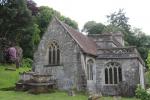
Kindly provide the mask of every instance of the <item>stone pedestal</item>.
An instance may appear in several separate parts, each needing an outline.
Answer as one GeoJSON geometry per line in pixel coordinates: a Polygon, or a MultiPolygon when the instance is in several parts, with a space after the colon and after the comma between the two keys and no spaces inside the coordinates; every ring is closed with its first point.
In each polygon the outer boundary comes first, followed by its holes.
{"type": "Polygon", "coordinates": [[[45,75],[37,74],[33,72],[28,73],[30,72],[21,74],[21,78],[19,82],[17,83],[16,84],[16,90],[26,91],[26,90],[30,92],[31,93],[37,93],[35,94],[40,93],[45,93],[50,91],[48,90],[51,90],[55,88],[56,88],[56,81],[51,79],[51,76],[53,75],[45,75]]]}

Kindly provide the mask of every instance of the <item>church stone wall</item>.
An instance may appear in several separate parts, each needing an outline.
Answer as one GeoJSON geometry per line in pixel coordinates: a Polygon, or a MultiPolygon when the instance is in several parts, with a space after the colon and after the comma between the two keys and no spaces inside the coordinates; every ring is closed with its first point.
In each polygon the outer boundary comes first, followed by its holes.
{"type": "Polygon", "coordinates": [[[129,86],[133,86],[133,87],[140,83],[139,67],[139,62],[136,58],[134,59],[97,59],[96,62],[97,75],[96,76],[97,92],[102,92],[103,95],[116,95],[120,94],[118,90],[118,85],[116,84],[105,84],[105,65],[109,62],[116,62],[120,64],[121,64],[122,72],[122,81],[124,81],[128,83],[129,84],[131,85],[129,86]]]}
{"type": "Polygon", "coordinates": [[[92,38],[95,42],[96,43],[98,48],[108,48],[117,47],[116,43],[115,45],[112,39],[112,35],[96,34],[89,34],[88,37],[92,38]]]}
{"type": "Polygon", "coordinates": [[[90,56],[86,55],[86,62],[85,60],[86,64],[86,68],[85,73],[86,71],[86,76],[88,76],[87,73],[87,62],[90,60],[94,61],[93,62],[93,66],[92,70],[93,74],[93,80],[87,80],[87,91],[90,92],[95,92],[96,90],[96,66],[95,57],[90,56]]]}
{"type": "Polygon", "coordinates": [[[49,26],[47,31],[43,36],[38,47],[38,50],[35,52],[34,57],[34,61],[33,68],[35,72],[42,74],[51,74],[53,78],[54,78],[57,80],[57,84],[59,89],[68,89],[76,86],[79,90],[80,86],[78,83],[78,81],[80,77],[79,71],[77,71],[81,69],[81,67],[80,52],[81,51],[78,45],[77,44],[65,29],[60,24],[56,19],[53,19],[53,20],[49,26]],[[48,65],[48,47],[49,43],[53,42],[53,41],[57,42],[59,46],[60,50],[60,65],[56,66],[52,66],[48,65]]]}
{"type": "MultiPolygon", "coordinates": [[[[131,86],[135,86],[135,85],[143,82],[144,81],[140,80],[143,76],[142,75],[140,79],[139,71],[140,72],[142,72],[142,65],[139,64],[139,60],[136,58],[131,58],[133,59],[128,58],[124,59],[125,58],[119,58],[117,55],[118,59],[110,58],[108,58],[113,56],[109,55],[105,55],[108,57],[104,58],[97,58],[94,64],[93,71],[94,80],[93,81],[89,81],[88,82],[86,72],[87,64],[86,64],[89,58],[94,60],[96,58],[85,54],[84,54],[79,46],[76,42],[70,35],[67,31],[61,24],[61,23],[54,18],[48,28],[47,31],[43,36],[40,42],[37,50],[34,55],[34,58],[33,71],[40,74],[47,74],[52,75],[52,78],[56,79],[57,83],[58,89],[66,89],[75,88],[78,90],[88,89],[92,91],[100,92],[104,95],[117,95],[119,94],[118,89],[118,85],[116,84],[105,84],[105,72],[104,74],[105,65],[110,62],[116,62],[120,64],[122,69],[122,80],[126,82],[131,86]],[[59,45],[60,53],[60,65],[55,66],[49,65],[48,61],[49,61],[49,49],[48,45],[54,41],[59,45]],[[140,65],[141,67],[141,71],[140,71],[139,66],[140,65]]],[[[107,36],[99,37],[95,35],[92,35],[96,37],[89,36],[92,37],[99,47],[98,48],[101,46],[106,48],[107,46],[110,47],[116,47],[115,43],[111,44],[108,43],[112,41],[106,41],[113,38],[107,36]]],[[[116,39],[119,40],[123,42],[120,37],[116,39]]]]}
{"type": "Polygon", "coordinates": [[[123,47],[124,45],[124,40],[122,35],[115,35],[114,37],[123,47]]]}

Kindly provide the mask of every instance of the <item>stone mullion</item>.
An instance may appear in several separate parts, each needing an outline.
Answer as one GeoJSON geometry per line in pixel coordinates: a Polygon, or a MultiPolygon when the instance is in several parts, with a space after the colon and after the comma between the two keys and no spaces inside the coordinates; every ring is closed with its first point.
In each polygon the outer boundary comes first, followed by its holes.
{"type": "Polygon", "coordinates": [[[91,64],[89,64],[90,68],[90,80],[92,80],[92,71],[91,64]]]}
{"type": "Polygon", "coordinates": [[[108,68],[108,84],[110,84],[110,75],[109,77],[110,73],[109,75],[110,70],[109,72],[110,68],[108,68]]]}
{"type": "Polygon", "coordinates": [[[89,67],[87,63],[87,78],[89,81],[89,67]]]}
{"type": "Polygon", "coordinates": [[[91,71],[90,64],[88,64],[89,68],[89,80],[91,80],[91,74],[90,76],[91,71]]]}
{"type": "Polygon", "coordinates": [[[90,73],[91,71],[90,75],[92,75],[90,77],[92,81],[93,79],[93,68],[91,62],[90,64],[90,69],[91,67],[90,73]]]}
{"type": "Polygon", "coordinates": [[[91,74],[90,76],[91,71],[90,66],[88,63],[89,71],[89,80],[91,80],[91,74]]]}
{"type": "Polygon", "coordinates": [[[86,66],[86,71],[87,79],[88,81],[88,63],[86,66]]]}
{"type": "Polygon", "coordinates": [[[115,83],[114,80],[114,67],[112,67],[112,83],[114,84],[115,83]]]}
{"type": "Polygon", "coordinates": [[[93,62],[91,65],[91,71],[92,69],[91,76],[92,81],[93,79],[93,71],[94,73],[93,68],[93,62]]]}
{"type": "Polygon", "coordinates": [[[90,80],[90,67],[88,62],[88,80],[90,80]]]}
{"type": "Polygon", "coordinates": [[[119,83],[119,71],[118,70],[119,70],[117,66],[117,84],[119,83]]]}

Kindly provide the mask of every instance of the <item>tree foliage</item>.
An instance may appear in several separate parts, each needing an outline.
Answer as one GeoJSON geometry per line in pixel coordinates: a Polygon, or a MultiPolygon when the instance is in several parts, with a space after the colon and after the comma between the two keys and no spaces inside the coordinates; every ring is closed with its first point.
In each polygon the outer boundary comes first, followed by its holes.
{"type": "Polygon", "coordinates": [[[89,34],[101,34],[103,31],[105,27],[105,25],[101,23],[97,23],[94,21],[87,21],[89,22],[85,23],[84,28],[82,30],[83,32],[87,32],[89,34]]]}
{"type": "Polygon", "coordinates": [[[117,31],[119,31],[123,33],[125,37],[125,40],[128,45],[132,45],[133,40],[134,42],[133,38],[135,37],[135,33],[133,32],[131,32],[131,26],[128,22],[129,19],[126,15],[126,14],[123,9],[119,9],[119,11],[111,13],[110,15],[107,15],[107,19],[109,20],[106,20],[110,23],[108,24],[114,27],[109,30],[113,29],[112,30],[115,28],[116,29],[117,28],[116,32],[117,31]]]}
{"type": "Polygon", "coordinates": [[[40,35],[40,30],[38,25],[36,24],[34,24],[33,29],[32,28],[33,32],[32,41],[33,47],[37,46],[40,40],[40,36],[39,33],[40,35]]]}
{"type": "Polygon", "coordinates": [[[150,51],[149,49],[148,54],[146,61],[148,69],[150,70],[150,51]]]}
{"type": "Polygon", "coordinates": [[[138,28],[134,28],[132,29],[130,24],[128,22],[129,18],[126,15],[123,9],[121,9],[117,12],[115,12],[107,16],[109,24],[110,25],[117,27],[119,30],[117,31],[121,31],[124,34],[125,38],[124,36],[126,43],[126,45],[132,45],[136,46],[142,57],[144,61],[146,60],[148,52],[148,45],[150,45],[150,37],[146,35],[145,34],[145,33],[141,31],[142,30],[138,28]]]}
{"type": "Polygon", "coordinates": [[[138,28],[134,28],[131,32],[133,33],[131,34],[135,34],[129,37],[128,35],[128,41],[129,45],[133,45],[136,46],[141,55],[141,56],[145,62],[148,54],[148,51],[150,47],[147,45],[150,45],[150,37],[148,36],[143,32],[139,29],[138,28]],[[129,39],[130,37],[130,41],[129,39]]]}
{"type": "Polygon", "coordinates": [[[6,37],[13,41],[17,42],[17,44],[20,40],[22,36],[24,31],[26,31],[26,28],[32,24],[31,21],[32,23],[32,17],[30,12],[27,8],[25,0],[7,0],[7,2],[0,6],[0,27],[1,25],[0,30],[0,37],[2,38],[6,38],[6,37]]]}
{"type": "MultiPolygon", "coordinates": [[[[27,57],[31,58],[33,57],[33,53],[37,46],[44,32],[46,31],[47,27],[51,20],[53,16],[57,16],[59,19],[63,21],[70,26],[76,29],[78,28],[78,27],[77,23],[69,18],[62,15],[57,11],[53,9],[46,6],[37,7],[36,3],[32,0],[0,0],[0,27],[0,41],[2,41],[4,40],[8,42],[4,44],[8,46],[0,46],[0,50],[5,50],[3,49],[12,45],[9,44],[14,43],[23,48],[23,51],[24,57],[29,58],[27,57]]],[[[1,42],[0,44],[2,44],[1,42]]]]}
{"type": "Polygon", "coordinates": [[[75,29],[78,29],[78,25],[76,21],[75,23],[75,21],[70,19],[69,17],[61,16],[60,15],[59,19],[68,25],[75,29]]]}
{"type": "Polygon", "coordinates": [[[144,61],[146,60],[149,48],[150,48],[150,36],[145,35],[145,33],[140,30],[142,29],[136,28],[132,28],[130,24],[128,22],[129,18],[126,15],[126,14],[123,9],[119,9],[119,11],[118,12],[114,12],[109,15],[107,15],[108,23],[110,24],[106,25],[97,23],[94,21],[88,21],[84,26],[83,31],[88,33],[89,34],[101,34],[103,32],[122,32],[124,34],[125,44],[127,46],[131,45],[136,46],[142,57],[144,61]]]}
{"type": "Polygon", "coordinates": [[[38,14],[39,10],[36,4],[33,0],[27,0],[27,5],[28,9],[32,12],[32,16],[33,14],[34,16],[38,14]]]}
{"type": "Polygon", "coordinates": [[[115,32],[113,33],[117,32],[120,32],[121,28],[118,27],[110,24],[108,25],[106,25],[103,31],[104,32],[115,32]]]}
{"type": "Polygon", "coordinates": [[[41,37],[45,31],[47,28],[47,27],[51,20],[54,14],[54,13],[53,9],[46,6],[42,6],[40,7],[39,8],[39,13],[36,18],[37,18],[37,24],[38,24],[41,31],[40,34],[41,37]]]}
{"type": "Polygon", "coordinates": [[[75,29],[78,29],[78,24],[73,20],[72,20],[69,18],[62,15],[57,11],[53,9],[46,6],[43,6],[39,7],[39,12],[37,16],[36,15],[37,23],[38,24],[41,31],[40,34],[41,37],[46,30],[48,25],[54,16],[58,17],[59,19],[70,26],[75,29]]]}
{"type": "Polygon", "coordinates": [[[0,0],[0,5],[5,5],[8,1],[9,0],[0,0]]]}
{"type": "Polygon", "coordinates": [[[129,31],[130,29],[130,25],[128,23],[129,18],[128,17],[127,18],[123,9],[119,9],[119,10],[120,11],[116,12],[111,13],[113,14],[107,15],[108,22],[111,23],[109,24],[115,26],[125,31],[129,31]]]}
{"type": "MultiPolygon", "coordinates": [[[[33,25],[33,18],[31,12],[27,7],[27,3],[26,0],[6,0],[8,1],[4,0],[7,2],[1,4],[0,7],[0,27],[1,25],[0,30],[0,38],[1,38],[5,39],[4,38],[9,41],[8,44],[10,47],[9,42],[12,43],[13,43],[20,46],[24,49],[29,47],[30,43],[31,40],[32,42],[32,32],[28,32],[30,31],[29,28],[33,27],[34,23],[33,25]],[[22,45],[21,45],[23,41],[27,45],[23,47],[22,45]],[[27,42],[26,40],[27,38],[27,42]]],[[[31,56],[29,57],[33,56],[28,54],[24,56],[31,56]]],[[[32,47],[31,50],[29,51],[32,51],[32,47]]]]}

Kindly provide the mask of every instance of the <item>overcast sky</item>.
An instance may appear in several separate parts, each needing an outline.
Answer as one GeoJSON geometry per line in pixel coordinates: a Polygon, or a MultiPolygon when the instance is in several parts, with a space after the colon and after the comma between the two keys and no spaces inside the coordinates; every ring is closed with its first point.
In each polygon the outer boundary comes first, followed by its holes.
{"type": "Polygon", "coordinates": [[[51,7],[56,10],[60,12],[63,15],[69,17],[74,20],[78,23],[80,29],[82,29],[82,28],[85,23],[85,22],[93,20],[97,22],[101,22],[105,24],[107,23],[106,15],[111,15],[109,14],[115,11],[118,11],[119,8],[124,9],[126,13],[126,16],[130,18],[129,21],[130,24],[134,27],[140,28],[146,33],[150,35],[150,14],[150,0],[32,0],[36,2],[38,6],[40,6],[42,5],[51,7]]]}

